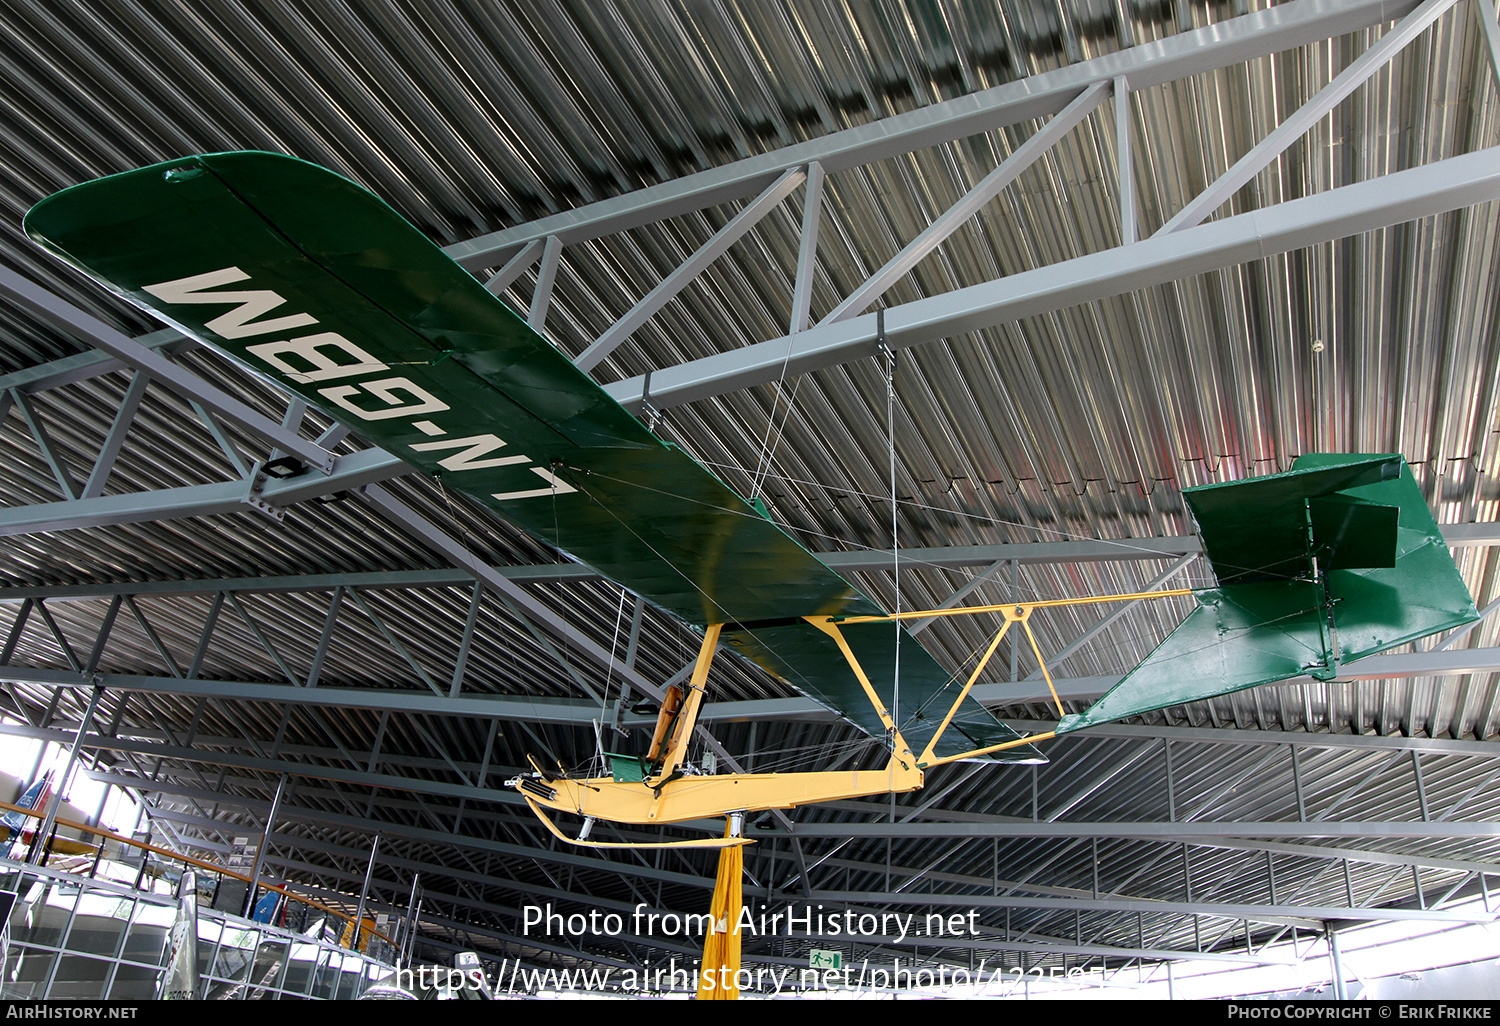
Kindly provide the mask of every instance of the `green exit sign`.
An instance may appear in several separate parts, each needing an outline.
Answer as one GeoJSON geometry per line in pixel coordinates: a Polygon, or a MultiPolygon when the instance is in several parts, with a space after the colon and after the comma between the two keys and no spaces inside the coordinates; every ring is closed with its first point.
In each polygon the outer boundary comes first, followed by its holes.
{"type": "Polygon", "coordinates": [[[809,967],[817,969],[832,969],[836,970],[842,968],[842,952],[812,949],[809,954],[809,967]]]}

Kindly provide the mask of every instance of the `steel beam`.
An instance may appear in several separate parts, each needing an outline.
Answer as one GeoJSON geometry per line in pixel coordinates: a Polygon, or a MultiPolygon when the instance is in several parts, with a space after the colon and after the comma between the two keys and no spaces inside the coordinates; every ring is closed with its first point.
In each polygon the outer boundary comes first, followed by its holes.
{"type": "MultiPolygon", "coordinates": [[[[1159,739],[1219,745],[1287,745],[1308,748],[1345,749],[1392,752],[1415,751],[1434,755],[1438,754],[1500,759],[1500,746],[1491,741],[1470,741],[1454,739],[1253,730],[1247,729],[1106,723],[1092,728],[1080,736],[1102,738],[1106,737],[1142,741],[1159,739]]],[[[1007,719],[1009,725],[1022,732],[1033,732],[1051,728],[1052,721],[1007,719]]],[[[1493,650],[1499,658],[1500,650],[1493,650]]]]}
{"type": "MultiPolygon", "coordinates": [[[[1024,820],[1000,823],[962,823],[929,821],[909,824],[876,822],[827,824],[798,824],[796,832],[800,838],[888,838],[929,840],[937,838],[1047,838],[1058,839],[1108,837],[1148,840],[1192,841],[1197,838],[1238,837],[1294,838],[1323,837],[1338,838],[1361,837],[1447,839],[1486,838],[1500,837],[1500,824],[1489,822],[1433,822],[1409,821],[1337,822],[1233,821],[1151,822],[1054,822],[1024,820]]],[[[761,836],[776,836],[775,832],[751,831],[761,836]]]]}
{"type": "Polygon", "coordinates": [[[1199,839],[1193,842],[1196,847],[1285,855],[1289,857],[1438,870],[1463,873],[1500,874],[1500,864],[1471,860],[1441,858],[1436,856],[1395,854],[1375,850],[1229,838],[1214,839],[1199,839]]]}
{"type": "Polygon", "coordinates": [[[101,496],[135,414],[149,384],[149,376],[141,371],[136,371],[123,399],[82,492],[78,497],[84,499],[92,499],[101,496]]]}
{"type": "Polygon", "coordinates": [[[0,267],[0,294],[23,310],[68,335],[107,353],[124,364],[147,373],[157,383],[205,406],[220,416],[324,472],[331,470],[334,457],[330,452],[275,423],[241,401],[173,363],[160,353],[128,337],[7,268],[0,267]]]}
{"type": "Polygon", "coordinates": [[[1131,87],[1127,77],[1121,75],[1113,80],[1113,100],[1117,164],[1117,189],[1119,196],[1119,215],[1121,244],[1129,246],[1138,240],[1132,135],[1131,87]]]}
{"type": "MultiPolygon", "coordinates": [[[[322,687],[310,690],[286,685],[100,672],[97,676],[113,690],[174,693],[249,701],[302,704],[583,726],[598,718],[599,703],[566,699],[471,695],[444,698],[429,691],[322,687]]],[[[1492,743],[1482,741],[1246,731],[1214,728],[1167,728],[1109,724],[1091,728],[1088,736],[1167,736],[1210,743],[1291,744],[1314,747],[1398,748],[1409,747],[1420,751],[1493,757],[1500,754],[1492,743]]],[[[1500,648],[1368,657],[1344,668],[1349,679],[1394,679],[1500,671],[1500,648]]],[[[747,722],[759,720],[835,721],[837,717],[812,699],[791,698],[705,703],[700,721],[747,722]]],[[[76,674],[42,667],[0,666],[0,682],[69,687],[80,686],[76,674]]],[[[1034,682],[977,685],[971,693],[981,703],[999,706],[1041,698],[1034,682]]],[[[1066,701],[1095,699],[1120,681],[1119,675],[1081,678],[1053,678],[1059,695],[1066,701]]],[[[1036,731],[1052,729],[1050,721],[1012,721],[1018,728],[1036,731]]],[[[625,714],[622,726],[649,726],[655,719],[625,714]]],[[[635,674],[621,666],[616,672],[635,674]]]]}
{"type": "MultiPolygon", "coordinates": [[[[284,806],[281,820],[305,822],[319,828],[333,827],[368,834],[378,831],[388,837],[398,836],[444,849],[455,847],[559,864],[578,869],[596,869],[614,876],[637,876],[664,883],[709,890],[714,886],[714,878],[697,873],[682,873],[622,860],[613,860],[566,851],[551,851],[543,847],[516,844],[421,827],[390,820],[371,820],[318,809],[284,806]]],[[[154,781],[119,773],[93,773],[92,778],[104,783],[196,801],[226,803],[245,809],[252,815],[263,816],[269,809],[270,801],[225,794],[186,786],[170,780],[154,781]]],[[[722,829],[722,824],[704,824],[705,829],[722,829]]],[[[222,823],[226,831],[237,828],[235,823],[222,823]]],[[[289,843],[307,838],[284,837],[289,843]]],[[[163,818],[172,818],[172,812],[162,811],[163,818]]]]}
{"type": "MultiPolygon", "coordinates": [[[[884,341],[891,350],[904,349],[1091,302],[1362,233],[1500,199],[1500,146],[1451,158],[1186,229],[896,306],[884,311],[884,341]]],[[[796,375],[876,356],[880,334],[874,313],[651,372],[650,401],[654,409],[666,409],[796,375]]],[[[628,408],[640,407],[644,377],[633,377],[605,386],[605,391],[628,408]]]]}
{"type": "MultiPolygon", "coordinates": [[[[1242,838],[1196,839],[1191,842],[1195,847],[1282,855],[1291,858],[1423,868],[1470,874],[1500,874],[1500,864],[1475,860],[1447,859],[1421,855],[1417,856],[1346,847],[1288,842],[1250,840],[1242,838]]],[[[1059,897],[1092,896],[1135,898],[1141,896],[1122,892],[1118,887],[1108,892],[1090,894],[1080,889],[1041,885],[1024,881],[941,872],[930,869],[920,870],[909,867],[896,867],[896,875],[908,877],[923,874],[935,881],[965,888],[982,888],[993,893],[1018,892],[1059,897]]],[[[840,849],[836,848],[816,864],[862,872],[875,870],[869,863],[831,857],[840,849]]],[[[788,859],[787,855],[770,855],[771,858],[788,859]]]]}
{"type": "Polygon", "coordinates": [[[26,395],[18,390],[10,393],[7,398],[14,403],[56,481],[65,500],[76,500],[80,494],[80,489],[74,480],[66,462],[58,453],[43,422],[26,395]]]}
{"type": "Polygon", "coordinates": [[[1497,27],[1497,13],[1493,0],[1474,0],[1473,9],[1484,33],[1495,84],[1500,86],[1500,27],[1497,27]]]}
{"type": "MultiPolygon", "coordinates": [[[[908,948],[940,949],[946,951],[994,951],[1038,954],[1044,957],[1077,955],[1119,959],[1146,958],[1156,960],[1187,960],[1248,965],[1298,965],[1301,960],[1286,956],[1260,956],[1239,952],[1182,950],[1162,948],[1134,948],[1122,946],[1083,943],[1018,941],[995,935],[982,934],[972,937],[880,936],[873,950],[908,948]]],[[[871,945],[873,938],[858,934],[840,934],[831,932],[793,935],[807,939],[842,944],[871,945]]],[[[1094,986],[1098,984],[1086,979],[1058,977],[1056,983],[1068,982],[1081,986],[1094,986]]],[[[862,907],[879,906],[886,896],[875,894],[862,907]]],[[[1020,977],[1003,977],[1002,982],[1012,984],[1020,983],[1020,977]]],[[[920,913],[916,913],[918,928],[926,927],[920,913]]],[[[1276,925],[1284,924],[1285,920],[1272,917],[1268,920],[1276,925]]],[[[1314,929],[1320,924],[1309,919],[1307,928],[1314,929]]],[[[1000,967],[990,966],[991,971],[998,971],[1000,967]]]]}
{"type": "MultiPolygon", "coordinates": [[[[101,350],[95,349],[87,352],[61,358],[39,365],[0,375],[0,393],[15,388],[26,394],[32,394],[129,368],[128,364],[101,350]]],[[[137,337],[131,340],[149,350],[172,354],[196,346],[195,342],[174,329],[165,328],[137,337]]]]}
{"type": "MultiPolygon", "coordinates": [[[[996,572],[1009,564],[1008,560],[1001,559],[994,562],[988,568],[973,576],[939,605],[934,609],[947,609],[955,607],[966,597],[981,586],[996,572]]],[[[938,618],[932,617],[926,619],[907,621],[907,630],[910,635],[915,636],[935,622],[938,618]]]]}
{"type": "MultiPolygon", "coordinates": [[[[1456,652],[1442,651],[1370,656],[1341,666],[1339,681],[1397,679],[1426,676],[1449,676],[1500,671],[1500,648],[1460,650],[1456,652]]],[[[1035,681],[978,685],[969,694],[985,705],[1001,705],[1040,700],[1035,681]]],[[[1053,678],[1059,697],[1066,701],[1094,700],[1123,679],[1114,675],[1084,678],[1053,678]]],[[[1310,677],[1295,677],[1277,683],[1283,685],[1311,684],[1310,677]]]]}
{"type": "MultiPolygon", "coordinates": [[[[12,587],[0,588],[0,602],[17,602],[38,598],[52,600],[92,599],[120,594],[139,595],[195,594],[229,591],[244,593],[284,593],[328,590],[338,586],[353,589],[408,588],[471,585],[476,577],[459,567],[430,570],[375,571],[247,578],[12,587]]],[[[915,566],[956,570],[1011,561],[1028,564],[1061,564],[1102,561],[1157,560],[1201,553],[1201,541],[1193,535],[1161,538],[912,548],[901,550],[900,559],[904,568],[915,566]]],[[[517,582],[602,581],[596,571],[577,563],[489,567],[492,572],[517,582]]],[[[824,564],[841,573],[890,572],[894,561],[889,550],[817,553],[824,564]]],[[[1448,545],[1460,548],[1500,545],[1500,521],[1446,526],[1441,528],[1448,545]]],[[[283,492],[272,489],[278,501],[283,492]]]]}
{"type": "MultiPolygon", "coordinates": [[[[599,717],[598,702],[551,698],[464,694],[454,697],[435,694],[430,690],[397,690],[382,688],[298,687],[294,685],[111,673],[95,674],[111,691],[185,695],[281,705],[367,709],[419,715],[454,716],[468,719],[517,721],[586,727],[599,717]]],[[[802,698],[708,703],[699,714],[700,721],[747,722],[757,720],[786,720],[835,722],[839,717],[811,700],[802,698]]],[[[0,681],[67,688],[86,687],[73,670],[0,665],[0,681]]],[[[646,728],[655,723],[655,717],[625,713],[621,726],[646,728]]]]}
{"type": "Polygon", "coordinates": [[[794,282],[788,333],[793,334],[806,329],[810,322],[810,302],[822,216],[822,194],[826,174],[821,164],[814,161],[807,165],[798,261],[794,282]]]}
{"type": "MultiPolygon", "coordinates": [[[[956,569],[972,566],[988,566],[999,560],[1014,560],[1022,564],[1091,562],[1095,561],[1172,559],[1202,552],[1201,539],[1191,535],[1140,539],[1106,539],[968,546],[916,547],[901,549],[899,558],[903,568],[915,566],[956,569]]],[[[820,560],[838,572],[891,572],[895,558],[890,550],[866,549],[857,551],[819,553],[820,560]]],[[[1441,529],[1447,545],[1458,548],[1500,544],[1500,521],[1469,524],[1443,525],[1441,529]]]]}
{"type": "Polygon", "coordinates": [[[814,901],[957,908],[1015,908],[1054,911],[1092,910],[1118,912],[1170,913],[1236,919],[1252,918],[1261,921],[1277,917],[1304,921],[1301,925],[1316,925],[1318,921],[1332,919],[1370,921],[1401,920],[1491,923],[1495,916],[1459,911],[1285,905],[1281,906],[1147,900],[1021,897],[1017,896],[906,894],[831,890],[814,892],[808,897],[814,901]]]}
{"type": "Polygon", "coordinates": [[[491,292],[497,295],[502,295],[516,279],[533,265],[543,253],[547,238],[539,237],[532,240],[516,251],[499,271],[485,282],[485,287],[491,292]]]}
{"type": "Polygon", "coordinates": [[[1425,0],[1425,2],[1356,58],[1326,86],[1282,123],[1167,222],[1157,234],[1168,235],[1200,223],[1315,124],[1458,1],[1456,0],[1425,0]]]}
{"type": "Polygon", "coordinates": [[[1017,148],[992,171],[848,296],[819,323],[828,324],[849,319],[861,313],[983,208],[1056,143],[1063,138],[1108,97],[1112,85],[1102,79],[1086,87],[1062,110],[1017,148]]]}
{"type": "MultiPolygon", "coordinates": [[[[224,765],[252,772],[271,773],[318,781],[324,784],[342,783],[400,793],[460,799],[525,809],[524,799],[514,791],[431,780],[272,759],[182,749],[170,757],[187,762],[214,762],[217,758],[224,765]]],[[[178,781],[169,772],[154,779],[117,773],[93,773],[93,779],[146,792],[178,781]]],[[[156,755],[151,745],[120,739],[100,738],[97,748],[156,755]]],[[[240,777],[227,782],[244,786],[260,785],[258,777],[240,777]]],[[[220,802],[240,800],[226,793],[215,793],[208,800],[220,802]]],[[[325,797],[336,797],[339,793],[331,790],[325,797]]],[[[187,766],[180,772],[192,772],[187,766]]]]}
{"type": "Polygon", "coordinates": [[[550,306],[556,272],[562,248],[560,241],[553,237],[549,237],[546,242],[527,318],[528,325],[539,334],[543,334],[548,310],[550,306]]]}
{"type": "Polygon", "coordinates": [[[382,450],[369,449],[336,458],[328,475],[309,473],[292,478],[269,480],[256,492],[243,480],[69,500],[0,509],[0,537],[237,512],[282,507],[340,491],[352,490],[412,471],[410,466],[382,450]]]}
{"type": "Polygon", "coordinates": [[[532,242],[555,234],[566,244],[575,244],[708,207],[737,201],[763,190],[782,173],[817,161],[830,173],[1058,113],[1087,86],[1124,75],[1137,91],[1385,23],[1404,16],[1418,5],[1416,0],[1299,0],[1266,10],[1089,60],[843,131],[507,229],[448,247],[448,254],[472,272],[498,265],[532,242]]]}
{"type": "Polygon", "coordinates": [[[649,293],[608,329],[574,361],[580,370],[589,371],[605,358],[747,232],[807,178],[805,172],[798,167],[784,172],[753,201],[747,205],[649,293]]]}
{"type": "MultiPolygon", "coordinates": [[[[219,591],[252,594],[320,592],[342,587],[352,591],[473,586],[473,575],[455,567],[427,570],[382,571],[234,578],[0,588],[0,602],[18,602],[39,598],[49,601],[90,600],[121,594],[135,596],[209,594],[219,591]]],[[[546,582],[593,581],[602,579],[592,569],[573,563],[527,566],[491,566],[492,571],[520,584],[531,581],[546,582]]]]}

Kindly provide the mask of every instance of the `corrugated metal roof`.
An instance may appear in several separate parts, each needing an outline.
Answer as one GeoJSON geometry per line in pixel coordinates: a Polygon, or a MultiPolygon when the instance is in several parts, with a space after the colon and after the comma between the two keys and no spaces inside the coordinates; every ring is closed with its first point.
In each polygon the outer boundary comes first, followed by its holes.
{"type": "MultiPolygon", "coordinates": [[[[24,209],[59,187],[187,153],[263,147],[322,163],[370,187],[442,244],[454,243],[1236,17],[1257,4],[934,0],[918,3],[366,3],[13,4],[0,13],[0,261],[131,336],[156,328],[42,254],[19,233],[24,209]]],[[[895,490],[902,548],[1186,535],[1181,487],[1285,468],[1302,451],[1373,451],[1405,454],[1443,524],[1495,522],[1497,211],[1492,202],[985,328],[903,352],[895,369],[895,490]]],[[[219,809],[229,823],[258,823],[282,760],[299,776],[279,838],[289,875],[357,887],[336,864],[364,847],[372,820],[399,836],[376,876],[392,888],[423,872],[434,932],[515,951],[515,907],[542,894],[635,902],[643,888],[594,861],[564,865],[516,810],[481,798],[533,750],[586,761],[593,731],[513,720],[490,720],[178,694],[146,687],[107,707],[119,733],[169,745],[164,796],[192,834],[227,837],[200,822],[217,779],[250,810],[219,809]]],[[[1302,742],[1306,733],[1489,741],[1500,727],[1495,674],[1267,687],[1145,717],[1138,736],[1085,737],[1055,745],[1044,771],[947,769],[897,806],[898,818],[940,795],[914,822],[1166,822],[1169,740],[1175,821],[1497,819],[1488,748],[1415,757],[1395,749],[1211,743],[1186,727],[1302,742]]],[[[1441,860],[1491,865],[1490,838],[1305,840],[1300,853],[1216,832],[1217,844],[1182,845],[1124,837],[947,839],[764,842],[746,864],[756,886],[797,894],[803,864],[813,891],[914,894],[1130,897],[1266,905],[1272,870],[1281,904],[1339,907],[1413,899],[1415,887],[1356,857],[1354,891],[1312,847],[1371,850],[1415,860],[1428,899],[1465,876],[1441,860]]],[[[0,541],[0,588],[53,587],[45,605],[72,657],[35,610],[12,654],[16,667],[57,670],[85,662],[111,600],[63,595],[68,585],[401,572],[449,566],[446,556],[358,498],[292,507],[280,523],[245,512],[28,534],[0,541]]],[[[872,357],[663,411],[655,425],[821,552],[891,547],[891,454],[884,360],[872,357]]],[[[320,687],[447,695],[470,613],[471,583],[339,588],[333,578],[314,588],[235,592],[223,602],[196,678],[301,685],[318,662],[320,687]]],[[[1473,7],[1459,3],[1224,204],[1220,218],[1498,145],[1495,73],[1473,7]]],[[[1138,90],[1130,95],[1139,235],[1146,236],[1383,34],[1382,25],[1138,90]]],[[[882,297],[888,308],[1107,250],[1121,242],[1114,111],[1107,101],[882,297]]],[[[828,175],[810,312],[815,323],[1046,122],[1032,119],[828,175]]],[[[799,250],[802,191],[796,192],[596,369],[605,383],[785,335],[799,250]]],[[[545,330],[565,352],[579,353],[735,215],[732,202],[640,225],[564,249],[545,330]]],[[[64,372],[91,349],[25,313],[0,304],[0,374],[48,368],[32,405],[76,480],[85,480],[131,380],[127,370],[64,372]]],[[[487,594],[462,676],[462,695],[616,698],[619,682],[487,594]]],[[[116,495],[225,481],[236,473],[203,417],[153,383],[104,493],[116,495]]],[[[114,675],[186,676],[216,592],[141,594],[118,615],[98,669],[114,675]]],[[[1190,949],[1201,932],[1179,908],[1142,920],[1117,908],[987,910],[990,938],[1190,949]]],[[[491,565],[548,565],[554,554],[437,485],[410,477],[384,485],[491,565]]],[[[986,579],[974,602],[1135,590],[1169,567],[1167,560],[1026,564],[986,579]]],[[[585,638],[624,657],[633,607],[613,585],[572,579],[525,585],[585,638]]],[[[1070,679],[1119,675],[1168,631],[1182,609],[1166,603],[1134,609],[1054,669],[1070,679]]],[[[758,768],[786,747],[810,766],[851,737],[841,725],[773,721],[714,725],[724,746],[758,768]]],[[[0,426],[0,503],[23,507],[63,496],[15,404],[0,426]]],[[[635,665],[648,680],[665,681],[694,655],[690,633],[647,610],[635,665]]],[[[287,402],[268,386],[208,353],[177,361],[280,422],[287,402]]],[[[911,561],[899,576],[902,607],[936,606],[985,566],[938,570],[911,561]]],[[[934,624],[923,640],[954,668],[987,637],[985,624],[934,624]]],[[[727,700],[787,698],[790,689],[741,664],[715,685],[727,700]]],[[[1065,609],[1038,616],[1044,651],[1057,652],[1101,615],[1065,609]]],[[[1458,549],[1459,565],[1481,605],[1494,597],[1492,546],[1458,549]]],[[[707,892],[656,872],[639,878],[665,906],[698,909],[707,892]]],[[[797,822],[869,822],[890,810],[874,800],[800,811],[797,822]]],[[[8,692],[37,715],[52,696],[39,678],[8,692]]],[[[898,597],[890,572],[861,571],[857,581],[884,602],[898,597]]],[[[143,774],[146,755],[103,750],[105,764],[143,774]]],[[[1009,701],[1002,715],[1042,722],[1048,704],[1009,701]]],[[[265,459],[267,443],[221,427],[243,454],[265,459]]],[[[525,310],[536,278],[526,272],[506,295],[525,310]]],[[[22,606],[0,600],[0,625],[8,630],[22,606]]],[[[702,877],[708,865],[689,858],[668,868],[702,877]]],[[[1488,623],[1460,645],[1494,646],[1488,623]]]]}

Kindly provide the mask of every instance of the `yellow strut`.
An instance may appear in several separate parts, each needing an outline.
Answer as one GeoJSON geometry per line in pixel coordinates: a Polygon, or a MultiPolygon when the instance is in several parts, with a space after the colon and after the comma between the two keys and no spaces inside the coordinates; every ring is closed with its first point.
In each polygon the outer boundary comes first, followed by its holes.
{"type": "MultiPolygon", "coordinates": [[[[678,773],[701,702],[704,687],[720,631],[720,624],[708,627],[684,704],[666,744],[660,769],[644,782],[615,781],[614,777],[566,778],[514,781],[550,831],[564,840],[589,846],[605,846],[606,842],[575,841],[565,837],[541,811],[545,808],[618,823],[661,824],[716,817],[735,810],[755,812],[879,794],[908,792],[921,788],[924,779],[915,757],[877,697],[859,663],[833,625],[811,621],[837,639],[850,664],[891,733],[896,745],[886,766],[879,769],[827,772],[704,775],[678,773]]],[[[675,846],[720,847],[722,841],[668,842],[675,846]]]]}
{"type": "MultiPolygon", "coordinates": [[[[570,840],[543,814],[543,807],[624,824],[662,824],[722,816],[731,811],[762,811],[878,794],[908,792],[921,788],[925,769],[1055,737],[1047,732],[949,756],[934,757],[935,746],[1013,623],[1020,623],[1041,668],[1059,717],[1065,712],[1029,622],[1032,611],[1042,608],[1189,595],[1192,589],[1173,590],[852,617],[808,617],[804,619],[835,641],[891,737],[892,751],[886,766],[875,770],[828,772],[707,775],[679,774],[700,707],[722,625],[708,626],[681,710],[664,740],[660,766],[651,778],[637,782],[616,782],[613,777],[567,778],[517,781],[532,808],[554,834],[566,841],[599,847],[616,846],[609,843],[570,840]],[[1006,618],[921,756],[915,757],[839,629],[840,625],[975,614],[998,613],[1006,618]]],[[[722,838],[641,846],[725,847],[722,838]]]]}
{"type": "MultiPolygon", "coordinates": [[[[1118,601],[1129,601],[1190,595],[1193,589],[1173,589],[1167,590],[981,606],[906,612],[894,614],[829,618],[827,632],[833,623],[854,624],[990,613],[1002,613],[1005,622],[971,674],[917,762],[924,769],[1053,738],[1056,732],[1046,732],[940,758],[934,757],[935,746],[1012,624],[1020,622],[1043,675],[1059,717],[1065,716],[1065,712],[1050,673],[1029,623],[1030,614],[1036,609],[1118,601]]],[[[852,654],[841,644],[847,658],[852,661],[852,654]]],[[[880,708],[872,693],[872,701],[880,708]]]]}
{"type": "Polygon", "coordinates": [[[752,839],[736,837],[693,839],[668,842],[598,842],[567,837],[545,813],[535,800],[524,794],[523,795],[531,809],[554,836],[571,845],[605,849],[648,848],[719,848],[738,847],[754,843],[752,839]]]}
{"type": "Polygon", "coordinates": [[[712,624],[707,627],[683,705],[665,745],[662,755],[662,763],[657,775],[658,781],[670,780],[686,752],[702,701],[708,674],[723,624],[712,624]]]}

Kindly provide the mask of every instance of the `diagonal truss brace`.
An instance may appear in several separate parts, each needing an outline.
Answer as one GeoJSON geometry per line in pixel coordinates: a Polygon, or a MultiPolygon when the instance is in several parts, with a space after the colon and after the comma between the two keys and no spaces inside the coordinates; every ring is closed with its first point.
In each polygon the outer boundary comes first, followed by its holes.
{"type": "MultiPolygon", "coordinates": [[[[891,349],[899,350],[1163,284],[1210,271],[1500,199],[1500,148],[1491,148],[1410,169],[1145,240],[885,309],[884,340],[891,349]]],[[[667,409],[795,375],[868,358],[877,353],[881,335],[875,314],[864,315],[651,372],[650,401],[654,408],[667,409]]],[[[629,409],[640,406],[645,378],[636,376],[603,386],[606,392],[629,409]]]]}
{"type": "Polygon", "coordinates": [[[1352,62],[1322,90],[1295,112],[1166,223],[1156,234],[1168,235],[1200,223],[1351,93],[1393,58],[1402,49],[1459,0],[1427,0],[1352,62]]]}
{"type": "Polygon", "coordinates": [[[1083,89],[1072,102],[1017,148],[990,173],[854,291],[819,323],[828,324],[846,320],[863,312],[897,281],[961,227],[1074,128],[1109,96],[1112,87],[1108,81],[1099,81],[1083,89]]]}
{"type": "Polygon", "coordinates": [[[697,275],[727,250],[807,178],[806,171],[793,169],[785,172],[647,295],[605,332],[576,359],[575,363],[581,370],[588,371],[604,359],[627,338],[688,285],[697,275]]]}

